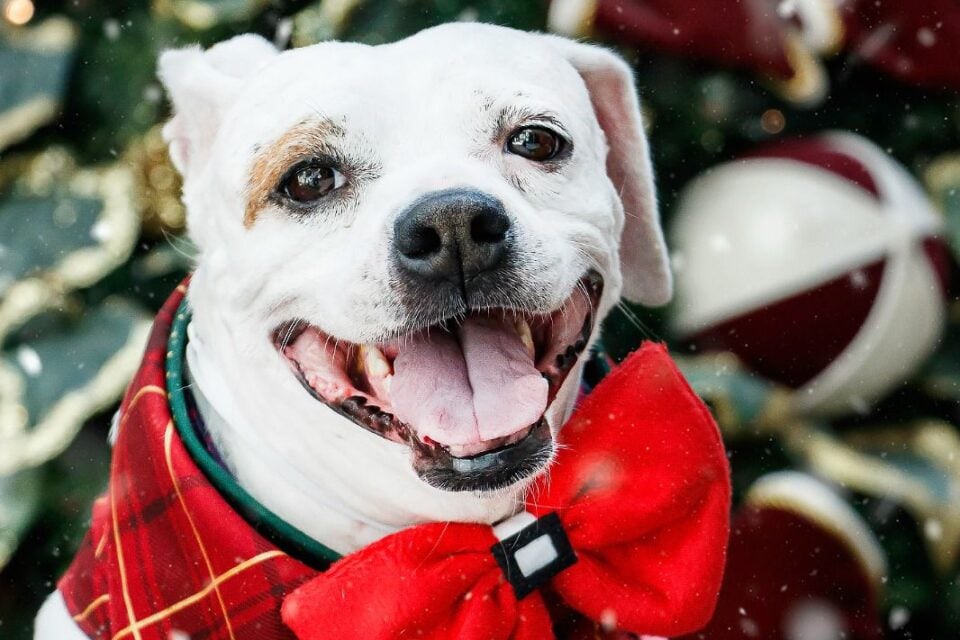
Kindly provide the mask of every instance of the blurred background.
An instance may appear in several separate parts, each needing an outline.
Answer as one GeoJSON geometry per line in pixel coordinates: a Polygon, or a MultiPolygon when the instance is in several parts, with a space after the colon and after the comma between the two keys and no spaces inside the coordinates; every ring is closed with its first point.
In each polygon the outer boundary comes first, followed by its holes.
{"type": "Polygon", "coordinates": [[[715,411],[728,447],[735,483],[734,541],[718,618],[701,637],[827,640],[846,638],[956,638],[960,636],[960,284],[955,261],[960,252],[960,3],[956,0],[513,0],[320,0],[200,0],[70,1],[0,0],[0,639],[29,638],[35,612],[62,572],[85,531],[91,501],[106,486],[109,421],[140,356],[152,315],[191,266],[177,179],[158,131],[169,109],[154,72],[157,54],[166,47],[213,42],[252,30],[287,48],[333,38],[385,43],[443,21],[475,20],[590,39],[616,48],[634,65],[652,144],[660,196],[677,278],[678,300],[665,310],[618,308],[605,327],[604,348],[616,360],[647,338],[667,340],[689,378],[715,411]]]}

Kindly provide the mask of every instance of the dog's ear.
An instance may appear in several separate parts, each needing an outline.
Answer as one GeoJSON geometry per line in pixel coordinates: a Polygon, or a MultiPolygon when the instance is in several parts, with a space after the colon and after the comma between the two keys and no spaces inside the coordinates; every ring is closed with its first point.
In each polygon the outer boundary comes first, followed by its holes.
{"type": "Polygon", "coordinates": [[[624,281],[623,296],[631,301],[650,306],[664,305],[672,297],[672,279],[665,242],[660,224],[651,163],[632,71],[621,57],[601,47],[580,43],[554,36],[553,40],[584,80],[598,121],[605,135],[608,147],[607,172],[622,201],[625,214],[625,222],[620,244],[621,264],[624,281]]]}
{"type": "Polygon", "coordinates": [[[175,115],[163,128],[163,135],[169,146],[172,161],[185,178],[190,167],[200,161],[214,138],[224,111],[230,104],[243,79],[279,53],[274,46],[260,36],[247,34],[235,37],[204,51],[197,46],[165,51],[159,58],[158,74],[170,97],[175,115]]]}

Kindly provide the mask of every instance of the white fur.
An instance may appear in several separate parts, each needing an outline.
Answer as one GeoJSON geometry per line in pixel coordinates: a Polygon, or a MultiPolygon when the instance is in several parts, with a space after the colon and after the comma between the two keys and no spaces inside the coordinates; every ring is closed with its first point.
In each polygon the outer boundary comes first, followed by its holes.
{"type": "MultiPolygon", "coordinates": [[[[630,68],[608,51],[562,39],[484,25],[453,24],[431,29],[400,42],[376,47],[334,42],[278,53],[262,39],[243,35],[204,52],[196,48],[167,52],[160,60],[160,75],[171,96],[176,115],[165,129],[174,162],[183,174],[190,235],[199,248],[198,265],[188,293],[193,310],[190,368],[197,383],[225,421],[212,436],[243,488],[278,515],[338,552],[350,552],[392,531],[424,521],[496,522],[518,511],[524,483],[493,493],[450,493],[427,486],[412,469],[409,449],[369,433],[305,393],[271,342],[270,333],[280,322],[303,317],[329,334],[357,343],[379,341],[402,330],[411,317],[396,298],[387,266],[394,216],[421,194],[446,187],[471,186],[501,199],[511,217],[524,261],[523,288],[541,311],[559,307],[588,268],[598,269],[606,282],[599,313],[605,316],[623,293],[644,304],[662,304],[670,297],[671,283],[657,214],[648,154],[630,68]],[[267,206],[250,228],[243,225],[246,191],[254,155],[294,126],[312,117],[326,117],[344,128],[348,148],[376,163],[379,177],[366,183],[347,204],[296,219],[278,207],[267,206]],[[513,105],[554,113],[574,140],[574,152],[560,172],[546,172],[519,157],[505,154],[489,138],[489,122],[500,108],[513,105]]],[[[547,416],[554,433],[566,419],[576,395],[581,364],[572,371],[547,416]]]]}

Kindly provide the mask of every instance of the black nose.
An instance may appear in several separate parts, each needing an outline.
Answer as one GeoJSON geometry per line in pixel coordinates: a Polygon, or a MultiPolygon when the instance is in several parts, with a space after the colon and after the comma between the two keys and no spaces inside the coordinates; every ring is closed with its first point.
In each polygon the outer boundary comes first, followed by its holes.
{"type": "Polygon", "coordinates": [[[394,229],[394,245],[399,263],[409,271],[429,279],[440,279],[457,283],[464,292],[467,284],[474,276],[497,267],[508,253],[510,241],[510,221],[500,201],[477,190],[463,189],[449,189],[428,194],[420,198],[398,216],[394,229]]]}

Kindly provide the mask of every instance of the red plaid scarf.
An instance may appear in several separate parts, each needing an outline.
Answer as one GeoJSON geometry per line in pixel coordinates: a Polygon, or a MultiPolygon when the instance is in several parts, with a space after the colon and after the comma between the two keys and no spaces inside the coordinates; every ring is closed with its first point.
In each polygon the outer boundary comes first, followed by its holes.
{"type": "Polygon", "coordinates": [[[294,637],[279,618],[282,598],[319,572],[288,555],[254,529],[215,488],[195,463],[175,428],[168,400],[165,364],[173,321],[186,291],[182,284],[159,312],[141,366],[121,405],[108,492],[94,503],[92,524],[76,557],[58,586],[77,625],[92,639],[173,640],[183,638],[290,640],[294,637]]]}
{"type": "MultiPolygon", "coordinates": [[[[174,293],[158,314],[141,367],[121,404],[108,493],[94,503],[92,524],[77,556],[58,586],[76,623],[90,638],[148,640],[292,640],[296,637],[281,621],[281,607],[287,595],[316,576],[339,556],[258,506],[225,472],[199,442],[182,389],[181,368],[187,317],[184,283],[174,293]]],[[[627,388],[644,397],[645,427],[651,445],[665,453],[637,482],[664,476],[652,491],[631,493],[624,498],[638,503],[632,512],[647,514],[661,534],[649,533],[633,562],[648,569],[670,557],[671,568],[661,567],[648,576],[673,607],[681,603],[677,619],[698,618],[712,607],[719,585],[726,539],[729,487],[726,463],[712,419],[677,372],[662,347],[647,346],[643,351],[655,375],[643,386],[627,388]],[[706,492],[691,505],[684,500],[691,477],[709,472],[713,480],[700,487],[706,492]],[[683,530],[674,528],[674,518],[684,518],[683,530]],[[679,436],[656,436],[676,430],[679,436]],[[698,602],[684,599],[696,594],[698,602]]],[[[598,623],[550,600],[550,621],[561,638],[637,638],[634,634],[606,635],[598,623]]],[[[305,637],[315,637],[318,631],[307,625],[305,637]]],[[[615,394],[612,405],[627,398],[615,394]]]]}

